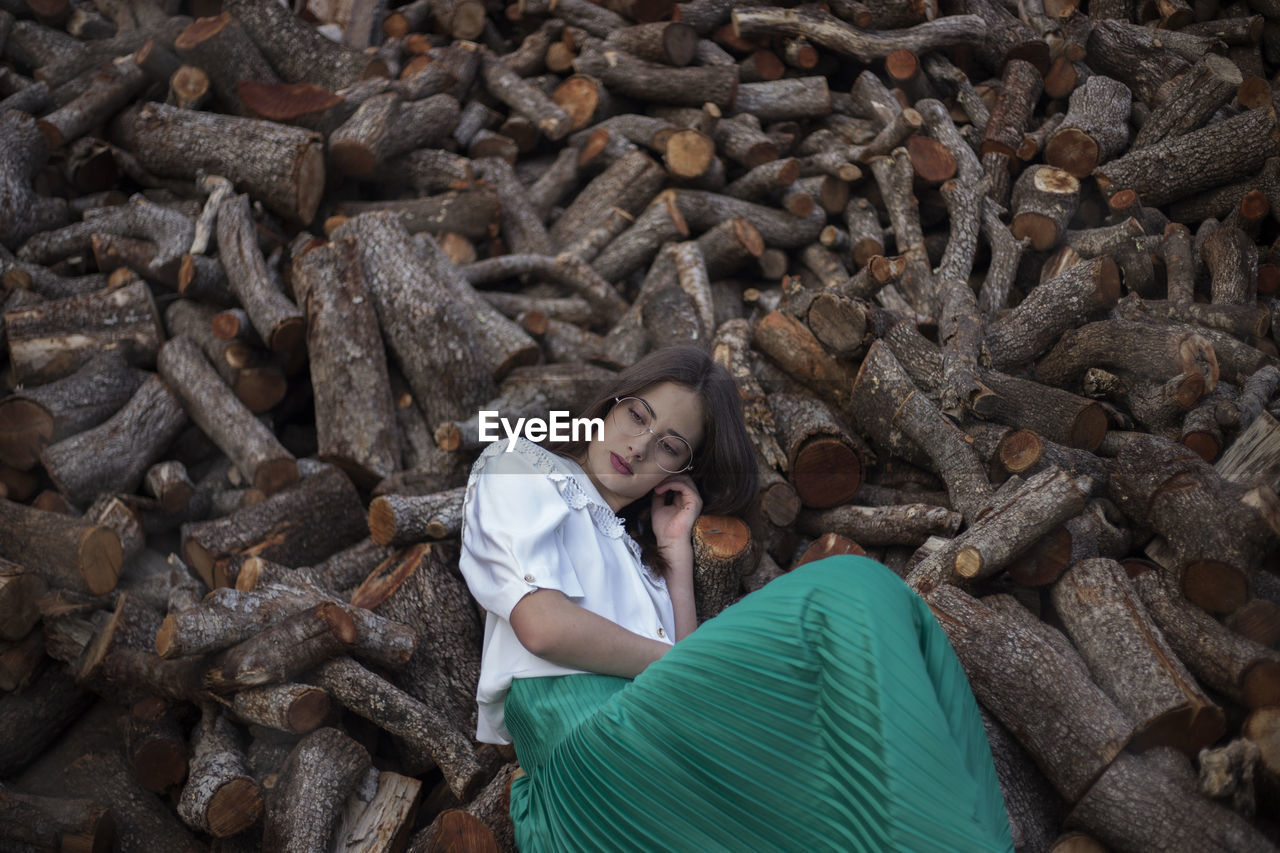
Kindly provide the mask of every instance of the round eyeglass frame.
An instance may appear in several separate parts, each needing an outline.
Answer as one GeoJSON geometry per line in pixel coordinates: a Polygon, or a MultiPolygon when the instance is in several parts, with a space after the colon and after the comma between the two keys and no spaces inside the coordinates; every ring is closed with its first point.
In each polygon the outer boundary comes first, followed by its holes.
{"type": "Polygon", "coordinates": [[[684,467],[674,471],[667,470],[655,456],[654,460],[660,469],[669,474],[678,474],[693,470],[693,450],[690,444],[679,436],[671,435],[659,435],[651,426],[641,427],[635,432],[636,425],[619,418],[618,413],[621,409],[621,403],[625,401],[634,400],[648,411],[648,405],[637,396],[614,397],[615,406],[610,415],[616,426],[625,434],[632,436],[639,436],[648,433],[656,439],[668,439],[680,441],[689,448],[689,461],[684,467]]]}

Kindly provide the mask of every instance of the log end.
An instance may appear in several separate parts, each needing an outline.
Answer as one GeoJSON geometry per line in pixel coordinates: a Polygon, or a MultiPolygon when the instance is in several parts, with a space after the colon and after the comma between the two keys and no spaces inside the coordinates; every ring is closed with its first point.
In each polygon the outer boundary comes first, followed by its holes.
{"type": "Polygon", "coordinates": [[[957,166],[954,156],[939,142],[933,138],[915,134],[906,139],[906,147],[915,174],[926,182],[940,184],[955,177],[957,166]]]}
{"type": "Polygon", "coordinates": [[[220,786],[211,797],[206,813],[206,819],[210,834],[220,838],[236,835],[255,823],[260,815],[263,807],[263,799],[262,794],[256,782],[248,777],[238,777],[230,780],[220,786]]]}
{"type": "Polygon", "coordinates": [[[293,358],[302,352],[305,345],[306,333],[306,321],[304,316],[300,313],[293,316],[287,317],[277,323],[270,333],[267,343],[271,351],[293,358]]]}
{"type": "Polygon", "coordinates": [[[1070,566],[1073,543],[1073,538],[1068,528],[1064,525],[1046,535],[1012,561],[1006,568],[1009,578],[1017,584],[1028,587],[1047,586],[1055,582],[1070,566]]]}
{"type": "Polygon", "coordinates": [[[167,739],[154,739],[142,745],[133,753],[132,760],[133,768],[140,784],[148,790],[157,793],[162,793],[182,783],[186,776],[188,756],[180,743],[167,739]]]}
{"type": "Polygon", "coordinates": [[[395,537],[396,531],[396,522],[395,511],[390,501],[384,496],[380,496],[373,499],[369,507],[368,524],[371,538],[378,544],[386,546],[391,544],[395,537]]]}
{"type": "Polygon", "coordinates": [[[327,623],[334,636],[348,646],[353,645],[357,639],[357,630],[353,619],[345,606],[335,602],[326,601],[317,606],[316,611],[318,617],[327,623]]]}
{"type": "Polygon", "coordinates": [[[175,614],[170,614],[165,617],[156,633],[155,646],[157,654],[162,658],[169,658],[175,656],[178,650],[176,643],[177,632],[178,628],[175,614]]]}
{"type": "Polygon", "coordinates": [[[450,421],[438,426],[434,432],[434,440],[440,449],[446,451],[456,451],[461,447],[462,439],[462,431],[455,422],[450,421]]]}
{"type": "Polygon", "coordinates": [[[969,546],[960,549],[954,557],[954,571],[960,578],[974,578],[981,572],[984,562],[981,552],[976,548],[969,546]]]}
{"type": "Polygon", "coordinates": [[[1091,452],[1096,451],[1105,438],[1108,430],[1108,422],[1105,409],[1099,403],[1090,403],[1078,411],[1069,431],[1069,446],[1091,452]]]}
{"type": "Polygon", "coordinates": [[[793,487],[787,483],[779,483],[768,488],[761,497],[761,507],[766,517],[776,526],[785,528],[793,523],[801,508],[801,503],[793,487]]]}
{"type": "Polygon", "coordinates": [[[280,122],[290,122],[302,116],[328,109],[342,102],[344,98],[322,87],[308,83],[267,83],[249,80],[243,80],[236,83],[237,94],[249,112],[264,119],[280,122]]]}
{"type": "Polygon", "coordinates": [[[95,595],[103,595],[114,589],[120,574],[123,560],[123,550],[119,534],[107,526],[95,525],[87,531],[81,540],[78,552],[81,575],[90,594],[95,595]]]}
{"type": "Polygon", "coordinates": [[[329,712],[330,702],[328,693],[320,688],[313,688],[300,693],[290,704],[286,714],[286,721],[292,734],[302,734],[312,731],[324,721],[329,712]]]}
{"type": "Polygon", "coordinates": [[[39,460],[39,454],[51,441],[53,433],[53,417],[45,407],[27,400],[11,398],[0,403],[0,463],[22,470],[31,469],[39,460]]]}
{"type": "Polygon", "coordinates": [[[1129,742],[1128,748],[1140,752],[1159,746],[1174,747],[1189,757],[1197,755],[1201,749],[1217,741],[1225,731],[1226,725],[1224,712],[1217,706],[1195,702],[1169,711],[1138,727],[1129,742]]]}
{"type": "Polygon", "coordinates": [[[1280,705],[1280,660],[1262,660],[1249,667],[1242,677],[1242,688],[1246,703],[1251,708],[1259,708],[1280,705]]]}
{"type": "Polygon", "coordinates": [[[1001,440],[997,450],[997,457],[1004,469],[1011,474],[1021,474],[1036,464],[1042,456],[1044,447],[1043,440],[1035,431],[1028,429],[1019,429],[1008,432],[1001,440]]]}
{"type": "Polygon", "coordinates": [[[751,544],[751,535],[748,526],[741,520],[735,517],[712,515],[701,515],[695,523],[695,536],[709,555],[717,560],[730,560],[740,555],[751,544]]]}
{"type": "Polygon", "coordinates": [[[1247,577],[1239,568],[1218,560],[1205,559],[1188,562],[1182,569],[1182,593],[1188,600],[1213,614],[1228,614],[1248,602],[1249,592],[1247,577]]]}
{"type": "Polygon", "coordinates": [[[377,157],[368,145],[356,140],[340,140],[330,145],[329,153],[332,163],[346,175],[359,177],[370,174],[377,165],[377,157]]]}
{"type": "Polygon", "coordinates": [[[671,134],[667,142],[663,156],[664,163],[670,173],[677,177],[689,179],[701,176],[710,168],[715,158],[715,144],[708,136],[696,130],[687,129],[671,134]]]}
{"type": "Polygon", "coordinates": [[[1211,463],[1217,458],[1221,451],[1221,438],[1212,432],[1198,430],[1185,433],[1180,439],[1181,443],[1195,452],[1204,460],[1211,463]]]}
{"type": "Polygon", "coordinates": [[[1043,214],[1032,211],[1025,211],[1014,215],[1009,229],[1016,239],[1030,239],[1033,248],[1037,251],[1045,251],[1057,245],[1060,235],[1060,230],[1056,221],[1043,214]]]}
{"type": "Polygon", "coordinates": [[[573,74],[556,88],[552,95],[553,102],[569,115],[571,121],[570,128],[574,131],[580,130],[588,126],[600,105],[600,96],[599,85],[589,77],[573,74]]]}
{"type": "Polygon", "coordinates": [[[847,502],[858,492],[863,478],[862,459],[851,445],[837,438],[823,436],[808,440],[797,451],[791,470],[791,478],[801,502],[808,507],[827,508],[847,502]]]}
{"type": "Polygon", "coordinates": [[[464,850],[473,853],[498,853],[499,848],[492,831],[478,818],[461,809],[450,809],[442,812],[430,826],[414,839],[414,849],[429,853],[447,853],[464,850]]]}
{"type": "Polygon", "coordinates": [[[238,371],[233,386],[233,390],[237,398],[254,414],[261,414],[272,409],[282,401],[287,391],[287,381],[282,371],[274,366],[245,367],[238,371]]]}
{"type": "Polygon", "coordinates": [[[1067,172],[1078,179],[1089,176],[1098,165],[1100,150],[1098,143],[1087,133],[1075,128],[1065,128],[1057,131],[1050,139],[1045,148],[1044,154],[1045,162],[1067,172]]]}
{"type": "Polygon", "coordinates": [[[815,540],[811,544],[795,562],[792,568],[832,556],[843,555],[850,555],[867,556],[866,551],[854,541],[839,534],[830,532],[815,540]]]}

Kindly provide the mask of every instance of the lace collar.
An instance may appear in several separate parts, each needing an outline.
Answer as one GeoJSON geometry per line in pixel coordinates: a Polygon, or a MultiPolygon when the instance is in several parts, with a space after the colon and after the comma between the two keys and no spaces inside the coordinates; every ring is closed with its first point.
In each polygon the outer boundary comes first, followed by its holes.
{"type": "MultiPolygon", "coordinates": [[[[577,463],[560,456],[525,438],[518,438],[512,452],[519,454],[554,484],[565,503],[572,509],[577,510],[585,508],[597,529],[610,539],[621,539],[639,565],[652,577],[656,577],[642,559],[639,546],[626,531],[624,522],[605,501],[584,471],[577,463]]],[[[473,467],[468,484],[468,491],[489,457],[506,451],[506,441],[495,441],[483,451],[473,467]]]]}

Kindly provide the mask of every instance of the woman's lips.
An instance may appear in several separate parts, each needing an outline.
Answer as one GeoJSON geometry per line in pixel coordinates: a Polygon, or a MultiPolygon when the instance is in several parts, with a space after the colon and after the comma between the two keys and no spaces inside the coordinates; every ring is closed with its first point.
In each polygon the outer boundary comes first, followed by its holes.
{"type": "Polygon", "coordinates": [[[632,469],[619,455],[613,452],[610,452],[610,459],[613,466],[616,470],[625,475],[629,475],[632,474],[632,469]]]}

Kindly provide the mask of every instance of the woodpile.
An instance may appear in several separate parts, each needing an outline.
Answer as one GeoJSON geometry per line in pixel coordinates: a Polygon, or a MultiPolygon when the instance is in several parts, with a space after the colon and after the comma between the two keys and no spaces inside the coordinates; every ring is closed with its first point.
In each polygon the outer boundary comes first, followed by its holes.
{"type": "Polygon", "coordinates": [[[887,564],[927,600],[952,642],[983,711],[1018,850],[1273,850],[1280,841],[1280,278],[1280,4],[1128,0],[838,0],[779,8],[710,0],[417,0],[394,7],[374,2],[0,0],[0,361],[8,391],[0,406],[0,847],[28,850],[511,850],[507,805],[515,752],[473,742],[482,619],[457,570],[463,484],[483,439],[482,409],[514,421],[579,409],[620,370],[656,347],[688,342],[707,348],[735,379],[759,462],[760,488],[743,519],[705,516],[694,531],[699,612],[706,619],[788,569],[831,554],[865,553],[887,564]]]}

